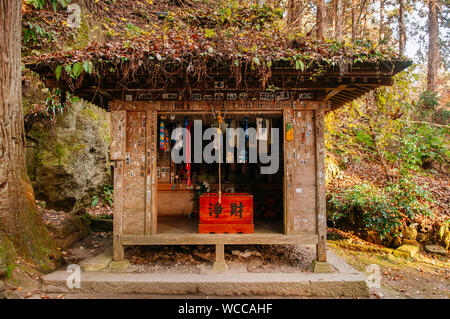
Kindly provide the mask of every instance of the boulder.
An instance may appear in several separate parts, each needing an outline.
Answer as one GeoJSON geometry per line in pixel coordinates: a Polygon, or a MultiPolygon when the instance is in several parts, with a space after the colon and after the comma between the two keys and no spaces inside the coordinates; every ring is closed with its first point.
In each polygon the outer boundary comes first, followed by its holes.
{"type": "Polygon", "coordinates": [[[447,251],[444,247],[437,245],[425,245],[424,247],[425,251],[429,252],[430,253],[440,254],[443,255],[447,255],[447,251]]]}
{"type": "Polygon", "coordinates": [[[399,247],[393,252],[395,256],[397,256],[407,258],[413,258],[417,256],[419,252],[420,247],[413,245],[403,245],[399,247]]]}
{"type": "Polygon", "coordinates": [[[66,249],[72,246],[75,242],[79,241],[89,235],[90,231],[90,214],[85,214],[82,216],[72,216],[64,221],[64,223],[58,228],[54,229],[55,239],[59,247],[66,249]]]}
{"type": "Polygon", "coordinates": [[[404,226],[402,232],[402,237],[405,239],[412,240],[416,240],[418,234],[417,229],[413,226],[404,226]]]}
{"type": "Polygon", "coordinates": [[[404,244],[418,246],[420,247],[420,243],[418,241],[414,240],[407,239],[403,239],[402,242],[402,244],[404,244]]]}
{"type": "Polygon", "coordinates": [[[110,137],[109,134],[110,120],[108,112],[83,100],[80,100],[71,104],[63,113],[56,116],[54,125],[50,127],[42,123],[36,123],[27,135],[37,141],[34,153],[28,156],[35,156],[34,160],[27,160],[34,167],[28,167],[28,171],[35,171],[31,174],[36,198],[45,201],[47,208],[58,210],[72,211],[91,203],[92,197],[102,191],[103,187],[111,183],[110,165],[108,151],[110,137]]]}

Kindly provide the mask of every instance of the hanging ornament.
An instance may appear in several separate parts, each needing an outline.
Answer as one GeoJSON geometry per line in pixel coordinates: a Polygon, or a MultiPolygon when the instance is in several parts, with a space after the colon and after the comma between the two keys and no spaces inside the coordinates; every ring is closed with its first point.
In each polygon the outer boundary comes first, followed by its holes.
{"type": "Polygon", "coordinates": [[[169,140],[169,134],[168,129],[165,129],[164,134],[164,151],[167,152],[169,151],[169,145],[170,147],[169,140]]]}
{"type": "Polygon", "coordinates": [[[293,127],[291,123],[289,122],[287,123],[286,124],[286,141],[292,141],[293,139],[293,127]]]}
{"type": "Polygon", "coordinates": [[[234,136],[231,131],[231,127],[232,123],[231,119],[226,120],[229,129],[227,131],[227,141],[229,144],[229,148],[226,154],[226,159],[227,163],[232,163],[234,160],[234,144],[232,140],[234,137],[234,136]]]}
{"type": "Polygon", "coordinates": [[[161,150],[165,150],[165,125],[163,121],[160,121],[159,138],[160,144],[160,148],[161,150]]]}

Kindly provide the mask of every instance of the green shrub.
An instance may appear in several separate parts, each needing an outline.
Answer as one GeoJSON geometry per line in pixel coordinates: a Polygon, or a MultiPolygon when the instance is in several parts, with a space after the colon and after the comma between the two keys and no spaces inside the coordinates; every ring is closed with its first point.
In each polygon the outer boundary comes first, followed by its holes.
{"type": "Polygon", "coordinates": [[[403,177],[396,182],[392,183],[383,189],[371,185],[366,183],[357,185],[347,189],[340,193],[334,193],[330,194],[328,202],[329,210],[328,218],[335,224],[342,222],[358,227],[374,230],[379,234],[382,239],[388,235],[393,233],[395,229],[407,222],[413,220],[418,215],[431,215],[431,210],[428,204],[432,199],[427,191],[417,185],[406,177],[403,177]]]}

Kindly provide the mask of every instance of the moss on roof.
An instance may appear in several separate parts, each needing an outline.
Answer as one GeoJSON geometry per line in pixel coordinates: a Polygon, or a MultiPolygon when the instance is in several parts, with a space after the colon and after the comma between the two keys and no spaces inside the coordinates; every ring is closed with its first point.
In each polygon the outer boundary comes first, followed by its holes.
{"type": "Polygon", "coordinates": [[[337,70],[344,72],[355,67],[370,67],[374,73],[380,69],[398,72],[398,65],[410,65],[408,60],[392,51],[369,42],[347,43],[340,43],[330,40],[317,39],[299,34],[292,34],[285,30],[282,18],[283,12],[266,7],[252,6],[237,7],[231,4],[216,8],[210,5],[200,5],[193,7],[166,6],[161,8],[149,1],[116,0],[114,5],[87,0],[85,6],[93,17],[102,20],[99,24],[107,36],[102,43],[92,42],[82,49],[23,57],[25,65],[36,71],[52,70],[59,81],[66,81],[73,88],[83,85],[79,78],[85,75],[96,75],[100,78],[116,74],[119,80],[129,81],[137,71],[147,73],[149,77],[189,76],[201,82],[207,79],[212,70],[226,71],[235,78],[237,85],[241,82],[244,72],[260,78],[263,89],[275,68],[289,68],[311,76],[319,76],[331,70],[337,70]]]}

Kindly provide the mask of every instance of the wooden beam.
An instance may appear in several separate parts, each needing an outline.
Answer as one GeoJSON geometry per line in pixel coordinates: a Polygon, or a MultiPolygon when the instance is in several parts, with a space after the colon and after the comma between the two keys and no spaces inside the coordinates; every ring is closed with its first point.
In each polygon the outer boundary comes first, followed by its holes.
{"type": "Polygon", "coordinates": [[[347,88],[347,85],[340,85],[340,86],[326,95],[325,100],[326,101],[327,101],[335,95],[340,92],[346,88],[347,88]]]}
{"type": "Polygon", "coordinates": [[[275,233],[232,234],[210,234],[188,233],[176,233],[172,234],[168,233],[145,236],[146,235],[126,235],[122,236],[122,241],[123,245],[196,245],[229,244],[237,245],[260,244],[318,244],[318,236],[315,234],[299,234],[287,235],[275,233]]]}

